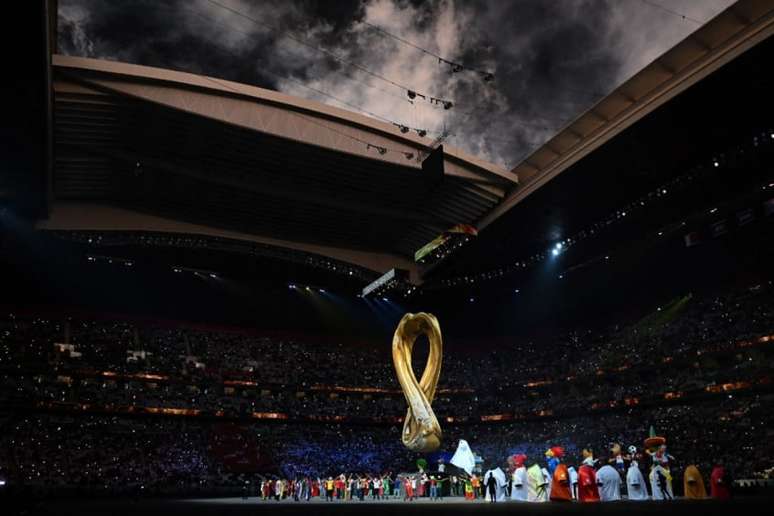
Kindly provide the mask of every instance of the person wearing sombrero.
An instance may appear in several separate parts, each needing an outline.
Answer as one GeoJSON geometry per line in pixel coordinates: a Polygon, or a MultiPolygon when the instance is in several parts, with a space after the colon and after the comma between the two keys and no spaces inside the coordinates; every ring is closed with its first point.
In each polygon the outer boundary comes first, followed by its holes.
{"type": "Polygon", "coordinates": [[[672,500],[674,497],[672,489],[672,479],[669,466],[670,461],[675,459],[667,452],[666,441],[664,437],[656,435],[652,426],[650,429],[650,435],[645,441],[645,450],[652,460],[650,479],[653,500],[672,500]]]}

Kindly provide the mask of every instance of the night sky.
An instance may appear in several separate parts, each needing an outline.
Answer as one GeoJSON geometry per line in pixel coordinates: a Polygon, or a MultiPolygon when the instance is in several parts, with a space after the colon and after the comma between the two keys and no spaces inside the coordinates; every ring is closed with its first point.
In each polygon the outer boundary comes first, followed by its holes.
{"type": "Polygon", "coordinates": [[[731,0],[550,0],[408,2],[397,0],[327,1],[165,0],[121,1],[93,0],[59,0],[59,53],[136,63],[209,75],[272,89],[381,117],[413,128],[427,129],[434,138],[446,127],[450,135],[447,142],[473,154],[509,167],[608,92],[731,4],[731,0]],[[451,110],[417,99],[412,105],[402,86],[455,103],[451,110]],[[453,74],[451,65],[381,32],[379,28],[466,68],[453,74]],[[487,83],[478,71],[493,72],[495,80],[487,83]]]}

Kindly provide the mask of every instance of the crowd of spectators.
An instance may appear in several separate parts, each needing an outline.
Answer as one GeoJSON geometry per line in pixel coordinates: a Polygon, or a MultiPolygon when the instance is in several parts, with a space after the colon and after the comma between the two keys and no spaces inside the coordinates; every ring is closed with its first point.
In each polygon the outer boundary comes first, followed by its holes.
{"type": "MultiPolygon", "coordinates": [[[[240,487],[247,481],[252,487],[265,478],[322,478],[341,475],[382,475],[387,472],[415,472],[417,456],[401,446],[399,426],[309,425],[298,423],[243,423],[238,429],[256,439],[257,448],[236,446],[226,454],[212,450],[221,431],[214,422],[192,418],[130,418],[102,415],[8,414],[2,420],[0,472],[8,484],[50,489],[66,487],[94,490],[159,493],[205,491],[222,487],[240,487]],[[249,472],[240,471],[233,462],[249,451],[257,456],[249,458],[260,466],[249,472]]],[[[581,448],[592,448],[604,462],[611,442],[641,447],[651,425],[667,438],[670,453],[675,457],[673,473],[678,479],[683,468],[694,463],[707,474],[718,460],[737,477],[751,477],[770,468],[774,454],[774,417],[769,410],[773,395],[731,398],[614,413],[497,424],[444,424],[444,446],[438,455],[449,457],[459,439],[466,439],[475,453],[482,457],[485,467],[506,466],[506,458],[517,453],[527,454],[529,461],[543,464],[546,449],[561,444],[567,451],[566,463],[579,465],[581,448]]]]}
{"type": "MultiPolygon", "coordinates": [[[[290,479],[345,474],[375,475],[412,469],[416,457],[401,446],[400,433],[405,404],[393,372],[389,350],[349,344],[319,346],[232,330],[192,328],[182,325],[6,314],[0,321],[0,474],[16,484],[140,490],[192,490],[256,482],[266,474],[290,479]],[[257,444],[230,454],[256,454],[246,472],[218,447],[222,421],[234,422],[257,444]],[[175,409],[160,415],[147,409],[175,409]]],[[[772,466],[770,387],[774,357],[769,345],[774,339],[774,288],[770,282],[706,298],[682,297],[638,321],[598,330],[572,331],[541,342],[499,342],[495,352],[474,352],[458,360],[447,354],[443,362],[440,390],[432,405],[443,426],[447,453],[463,437],[488,463],[501,464],[517,451],[539,461],[548,446],[563,445],[575,463],[582,447],[590,446],[604,454],[609,442],[640,445],[651,424],[666,436],[679,465],[697,464],[706,471],[719,457],[740,476],[759,474],[772,466]]],[[[424,357],[416,353],[414,371],[422,370],[424,357]]]]}

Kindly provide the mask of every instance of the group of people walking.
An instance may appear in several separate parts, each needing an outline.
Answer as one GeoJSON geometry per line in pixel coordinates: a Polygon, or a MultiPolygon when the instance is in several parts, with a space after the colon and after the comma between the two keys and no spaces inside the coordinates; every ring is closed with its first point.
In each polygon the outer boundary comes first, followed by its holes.
{"type": "MultiPolygon", "coordinates": [[[[622,500],[624,496],[629,500],[674,500],[672,471],[669,463],[675,459],[667,453],[664,443],[651,449],[639,450],[632,445],[627,452],[622,452],[620,445],[612,444],[608,460],[597,460],[590,449],[583,449],[583,459],[577,470],[572,466],[563,463],[564,450],[560,447],[550,448],[545,455],[545,464],[536,462],[527,467],[527,457],[521,453],[509,459],[510,479],[499,469],[487,471],[485,483],[490,500],[494,502],[510,498],[515,501],[534,502],[558,501],[603,502],[622,500]],[[647,459],[651,462],[646,478],[639,465],[647,459]]],[[[726,499],[730,497],[732,480],[721,464],[715,466],[710,477],[710,491],[706,490],[703,478],[696,465],[689,465],[683,472],[683,497],[691,499],[713,498],[726,499]]]]}
{"type": "MultiPolygon", "coordinates": [[[[485,497],[492,502],[508,500],[530,502],[565,501],[600,502],[621,500],[624,493],[628,500],[670,500],[674,498],[670,462],[675,459],[667,451],[664,437],[652,436],[645,442],[650,445],[643,449],[631,446],[624,452],[619,444],[612,443],[607,460],[597,460],[590,449],[583,449],[581,465],[577,469],[564,463],[564,449],[558,446],[550,448],[540,460],[527,466],[527,456],[520,453],[509,458],[507,467],[489,469],[482,477],[470,472],[465,475],[445,475],[445,466],[440,460],[437,474],[423,470],[426,464],[423,460],[418,473],[371,475],[342,474],[325,478],[267,479],[260,483],[262,500],[291,498],[297,501],[323,498],[330,502],[337,500],[377,500],[400,499],[411,501],[426,497],[432,500],[441,500],[446,493],[472,500],[485,497]],[[651,462],[647,482],[639,465],[646,460],[651,462]]],[[[708,498],[702,476],[694,464],[684,469],[684,496],[688,498],[708,498]]],[[[716,465],[710,477],[710,496],[721,499],[730,497],[731,479],[722,466],[716,465]]]]}

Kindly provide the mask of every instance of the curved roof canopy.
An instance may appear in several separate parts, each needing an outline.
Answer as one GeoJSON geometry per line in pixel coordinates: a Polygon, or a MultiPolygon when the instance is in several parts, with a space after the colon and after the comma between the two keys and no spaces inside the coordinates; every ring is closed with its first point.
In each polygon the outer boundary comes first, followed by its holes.
{"type": "Polygon", "coordinates": [[[116,230],[137,229],[204,233],[263,241],[342,259],[379,271],[398,266],[412,268],[411,257],[416,250],[455,224],[475,224],[504,198],[517,181],[516,174],[453,149],[444,149],[444,174],[423,172],[421,161],[432,149],[432,139],[401,132],[400,128],[330,106],[247,85],[187,73],[102,60],[54,55],[54,161],[51,218],[39,225],[47,229],[116,230]]]}

